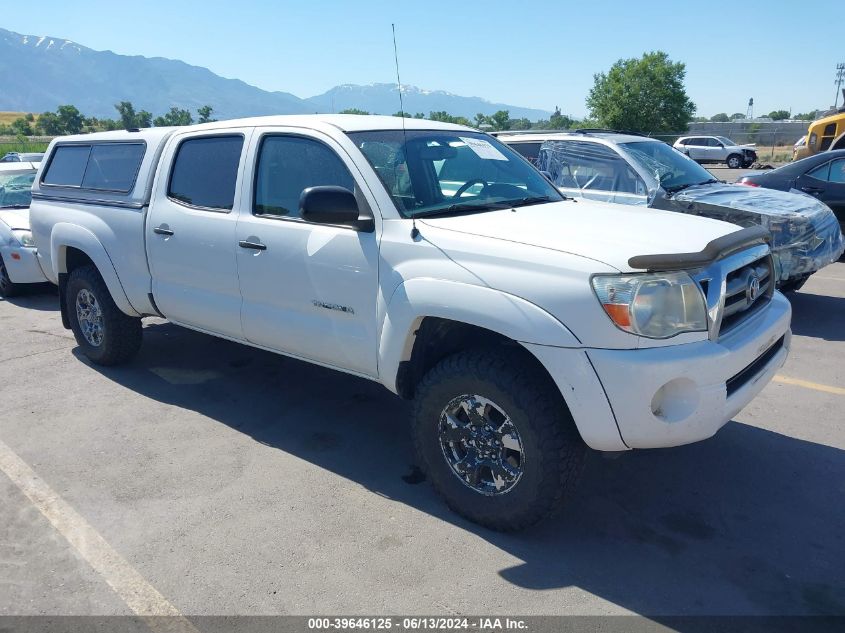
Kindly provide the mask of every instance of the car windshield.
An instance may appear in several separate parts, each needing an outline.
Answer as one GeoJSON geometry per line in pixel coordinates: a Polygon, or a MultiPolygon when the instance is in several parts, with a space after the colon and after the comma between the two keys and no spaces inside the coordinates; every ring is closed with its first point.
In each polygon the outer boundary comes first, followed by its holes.
{"type": "Polygon", "coordinates": [[[658,141],[620,143],[620,145],[632,159],[652,175],[666,192],[671,193],[693,185],[717,182],[710,173],[693,160],[666,144],[658,141]]]}
{"type": "Polygon", "coordinates": [[[715,137],[725,146],[736,146],[736,143],[726,137],[720,136],[715,137]]]}
{"type": "Polygon", "coordinates": [[[35,169],[22,171],[0,172],[0,208],[25,208],[29,206],[31,201],[31,189],[36,173],[35,169]]]}
{"type": "Polygon", "coordinates": [[[402,215],[407,218],[477,212],[560,200],[564,197],[535,169],[517,153],[492,137],[479,133],[460,130],[425,131],[415,130],[384,130],[348,133],[350,137],[372,166],[402,215]]]}

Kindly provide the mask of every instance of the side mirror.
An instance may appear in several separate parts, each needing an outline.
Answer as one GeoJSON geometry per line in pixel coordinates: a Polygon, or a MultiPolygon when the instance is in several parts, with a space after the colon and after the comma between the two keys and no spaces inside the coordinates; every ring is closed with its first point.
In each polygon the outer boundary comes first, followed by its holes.
{"type": "Polygon", "coordinates": [[[302,219],[311,223],[349,226],[363,232],[373,232],[375,225],[372,217],[361,218],[358,204],[354,194],[346,188],[335,186],[317,186],[304,189],[300,197],[300,207],[302,219]]]}

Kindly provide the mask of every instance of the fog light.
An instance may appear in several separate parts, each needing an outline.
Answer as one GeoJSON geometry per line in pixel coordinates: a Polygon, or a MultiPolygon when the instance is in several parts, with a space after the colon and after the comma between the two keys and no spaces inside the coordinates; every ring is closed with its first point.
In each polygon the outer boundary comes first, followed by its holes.
{"type": "Polygon", "coordinates": [[[651,409],[654,416],[667,423],[675,423],[685,420],[697,410],[700,402],[700,395],[696,384],[688,378],[677,378],[663,385],[654,395],[651,402],[651,409]]]}

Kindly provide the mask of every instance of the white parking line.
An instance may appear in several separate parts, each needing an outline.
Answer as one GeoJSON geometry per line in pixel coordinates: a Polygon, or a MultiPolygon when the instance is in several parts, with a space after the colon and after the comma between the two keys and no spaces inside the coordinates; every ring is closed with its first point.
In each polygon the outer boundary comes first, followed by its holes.
{"type": "Polygon", "coordinates": [[[16,454],[0,440],[0,469],[50,522],[53,526],[102,577],[133,612],[140,616],[154,616],[145,622],[154,630],[178,631],[186,633],[198,633],[196,628],[160,593],[108,544],[105,540],[90,524],[53,490],[16,454]],[[163,619],[156,616],[172,616],[163,619]]]}

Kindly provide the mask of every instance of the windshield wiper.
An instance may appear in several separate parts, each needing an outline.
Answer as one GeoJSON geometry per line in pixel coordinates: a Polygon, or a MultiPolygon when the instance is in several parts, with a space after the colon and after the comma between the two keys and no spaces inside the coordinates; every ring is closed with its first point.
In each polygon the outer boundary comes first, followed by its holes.
{"type": "MultiPolygon", "coordinates": [[[[534,196],[530,197],[527,197],[516,200],[505,201],[512,208],[547,202],[553,202],[554,200],[548,196],[534,196]]],[[[562,199],[566,199],[565,195],[562,199]]]]}
{"type": "Polygon", "coordinates": [[[13,205],[0,205],[1,210],[2,209],[25,209],[29,208],[30,205],[20,204],[15,204],[13,205]]]}
{"type": "Polygon", "coordinates": [[[460,204],[453,204],[447,207],[425,210],[413,214],[411,218],[431,217],[446,216],[456,214],[484,212],[511,208],[511,203],[491,202],[493,203],[477,204],[466,203],[460,204]]]}
{"type": "Polygon", "coordinates": [[[716,179],[709,179],[704,181],[696,183],[687,183],[670,187],[664,187],[664,190],[671,195],[679,192],[690,187],[703,185],[717,183],[722,182],[716,179]]]}

